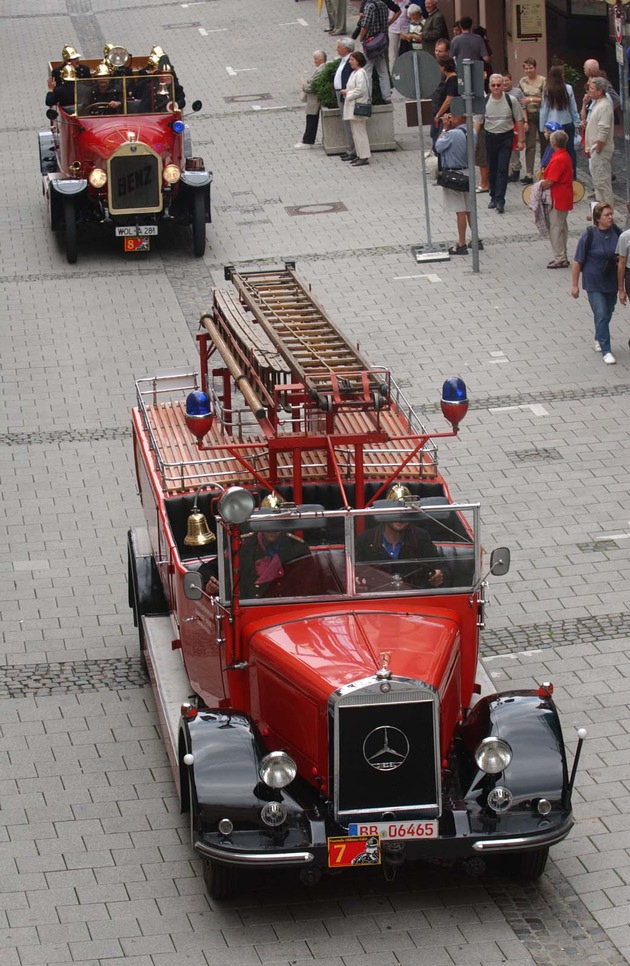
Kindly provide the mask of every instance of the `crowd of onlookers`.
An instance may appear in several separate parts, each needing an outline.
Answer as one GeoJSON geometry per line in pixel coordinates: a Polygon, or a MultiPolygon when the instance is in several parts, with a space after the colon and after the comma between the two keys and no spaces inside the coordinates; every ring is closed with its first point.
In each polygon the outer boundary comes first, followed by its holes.
{"type": "MultiPolygon", "coordinates": [[[[329,22],[328,32],[339,37],[333,83],[348,146],[340,158],[355,168],[370,164],[369,125],[374,73],[378,78],[382,102],[391,101],[390,70],[397,57],[409,50],[422,50],[435,56],[442,77],[432,94],[431,154],[436,155],[444,210],[456,216],[457,242],[449,250],[450,255],[466,255],[470,250],[466,235],[470,223],[471,181],[477,195],[489,194],[488,208],[500,215],[505,211],[507,187],[510,181],[532,186],[530,204],[542,234],[549,238],[552,254],[548,269],[568,269],[568,215],[573,206],[578,149],[585,152],[592,181],[593,223],[582,235],[573,263],[571,295],[578,298],[580,274],[594,315],[595,347],[607,365],[616,362],[610,347],[609,324],[617,297],[626,305],[625,269],[630,243],[630,232],[621,234],[613,223],[612,159],[614,150],[615,113],[620,109],[620,98],[595,58],[584,62],[585,89],[581,99],[566,81],[562,64],[553,64],[544,77],[532,56],[523,58],[521,77],[515,81],[510,71],[494,72],[492,65],[493,53],[483,26],[474,26],[471,17],[462,17],[450,32],[437,0],[362,0],[357,26],[351,36],[346,36],[346,0],[326,0],[329,22]],[[451,111],[451,101],[458,93],[457,63],[465,59],[483,62],[486,93],[485,113],[474,116],[474,155],[478,176],[469,171],[468,133],[465,118],[451,111]]],[[[316,141],[320,103],[311,86],[324,68],[328,57],[323,50],[314,52],[314,72],[302,85],[307,117],[306,130],[296,149],[312,147],[316,141]]]]}

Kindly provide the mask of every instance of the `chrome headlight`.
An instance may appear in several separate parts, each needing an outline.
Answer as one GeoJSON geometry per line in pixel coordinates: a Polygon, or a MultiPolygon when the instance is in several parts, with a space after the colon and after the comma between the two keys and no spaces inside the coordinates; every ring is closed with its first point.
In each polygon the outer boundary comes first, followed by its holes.
{"type": "Polygon", "coordinates": [[[88,180],[91,186],[98,189],[103,188],[107,181],[107,173],[102,169],[98,168],[94,168],[88,176],[88,180]]]}
{"type": "Polygon", "coordinates": [[[163,173],[163,177],[164,181],[168,184],[173,184],[180,180],[181,174],[180,168],[174,164],[169,164],[164,168],[163,173]]]}
{"type": "Polygon", "coordinates": [[[475,753],[475,760],[479,769],[488,774],[497,774],[509,766],[512,759],[512,750],[508,743],[501,739],[493,737],[488,737],[482,740],[475,753]]]}
{"type": "Polygon", "coordinates": [[[219,512],[222,518],[229,524],[243,524],[249,519],[253,511],[255,504],[254,497],[250,491],[238,486],[234,486],[227,489],[219,501],[219,512]]]}
{"type": "Polygon", "coordinates": [[[264,757],[260,763],[259,774],[261,780],[271,788],[282,788],[288,785],[295,777],[297,773],[297,768],[296,764],[288,754],[282,751],[273,751],[264,757]]]}
{"type": "Polygon", "coordinates": [[[261,819],[269,827],[275,828],[284,823],[287,817],[287,809],[285,805],[275,802],[268,802],[261,808],[261,819]]]}

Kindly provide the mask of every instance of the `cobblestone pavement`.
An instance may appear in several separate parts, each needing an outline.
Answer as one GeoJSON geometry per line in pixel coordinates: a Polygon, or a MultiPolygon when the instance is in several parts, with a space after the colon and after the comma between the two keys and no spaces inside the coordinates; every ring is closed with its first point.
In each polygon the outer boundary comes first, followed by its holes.
{"type": "MultiPolygon", "coordinates": [[[[550,256],[513,184],[503,219],[480,206],[482,274],[472,275],[470,258],[417,266],[410,246],[425,241],[417,132],[406,129],[400,97],[395,97],[396,152],[374,155],[370,167],[353,170],[320,150],[293,152],[305,124],[296,84],[315,47],[334,48],[317,17],[316,0],[168,2],[157,0],[5,0],[0,11],[6,98],[0,150],[1,360],[0,421],[0,965],[71,963],[146,966],[253,966],[315,963],[319,966],[474,966],[479,963],[622,964],[630,954],[630,638],[628,477],[629,314],[618,308],[612,327],[617,366],[607,368],[593,352],[588,304],[570,300],[568,274],[544,269],[550,256]],[[553,680],[570,750],[578,727],[588,728],[575,795],[576,825],[536,887],[509,882],[496,867],[480,878],[439,866],[406,867],[392,883],[366,870],[327,880],[308,891],[288,875],[261,875],[238,901],[210,902],[179,806],[126,597],[126,530],[141,523],[128,426],[136,376],[195,363],[194,333],[226,263],[266,266],[291,257],[324,305],[373,362],[388,365],[436,432],[440,427],[438,392],[445,376],[461,372],[471,390],[471,410],[457,440],[444,442],[439,457],[455,498],[483,503],[484,546],[509,545],[513,569],[493,582],[482,644],[487,669],[499,690],[553,680]],[[94,232],[83,239],[78,264],[70,267],[45,221],[35,135],[43,127],[45,65],[67,42],[96,57],[107,40],[141,52],[160,42],[170,53],[189,97],[203,99],[204,109],[190,121],[196,148],[214,168],[213,219],[206,258],[194,261],[186,232],[161,236],[149,256],[124,256],[114,240],[94,232]],[[288,208],[330,204],[330,214],[292,218],[288,208]]],[[[435,240],[452,243],[454,227],[441,214],[438,188],[428,188],[435,240]]],[[[571,215],[571,245],[587,221],[585,203],[571,215]]]]}

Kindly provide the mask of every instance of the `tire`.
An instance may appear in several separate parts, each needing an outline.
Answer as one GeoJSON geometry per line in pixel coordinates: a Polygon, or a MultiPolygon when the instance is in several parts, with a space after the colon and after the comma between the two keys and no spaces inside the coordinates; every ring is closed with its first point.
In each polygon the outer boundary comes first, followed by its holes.
{"type": "Polygon", "coordinates": [[[64,198],[64,205],[63,209],[64,213],[65,239],[66,256],[68,263],[73,264],[77,262],[78,251],[77,234],[77,221],[76,206],[73,198],[64,198]]]}
{"type": "Polygon", "coordinates": [[[198,190],[193,193],[192,220],[193,249],[195,257],[201,257],[205,254],[206,244],[205,198],[202,191],[198,190]]]}
{"type": "Polygon", "coordinates": [[[504,874],[509,878],[523,882],[529,882],[534,881],[541,877],[545,870],[549,853],[549,847],[543,847],[538,849],[510,854],[503,857],[502,864],[504,874]]]}
{"type": "Polygon", "coordinates": [[[226,900],[234,897],[238,890],[239,885],[238,872],[235,868],[210,861],[206,859],[203,862],[203,875],[207,890],[211,898],[219,900],[226,900]]]}

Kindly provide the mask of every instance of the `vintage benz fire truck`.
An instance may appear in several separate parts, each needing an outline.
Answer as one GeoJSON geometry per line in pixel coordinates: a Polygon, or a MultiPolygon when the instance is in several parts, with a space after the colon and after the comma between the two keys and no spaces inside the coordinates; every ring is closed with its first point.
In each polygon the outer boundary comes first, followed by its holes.
{"type": "Polygon", "coordinates": [[[549,848],[567,835],[573,825],[571,795],[579,748],[570,778],[561,727],[549,682],[534,690],[493,693],[478,663],[478,637],[483,623],[485,575],[507,573],[510,552],[500,548],[482,562],[479,505],[454,502],[438,467],[435,439],[454,436],[467,408],[465,385],[453,377],[444,384],[442,409],[453,428],[429,434],[386,368],[373,367],[340,333],[289,263],[280,271],[225,272],[234,287],[214,290],[212,310],[201,318],[200,372],[169,372],[138,380],[133,422],[135,462],[146,527],[128,533],[129,597],[158,704],[160,720],[196,852],[203,858],[208,890],[217,898],[229,896],[248,869],[295,866],[304,882],[314,882],[326,870],[379,863],[388,877],[407,859],[483,865],[489,856],[504,856],[510,875],[532,880],[543,872],[549,848]]]}
{"type": "MultiPolygon", "coordinates": [[[[191,226],[194,255],[203,256],[206,244],[206,223],[211,221],[210,197],[212,173],[206,169],[202,158],[193,156],[190,131],[177,104],[174,74],[169,72],[141,75],[130,60],[127,74],[107,76],[100,61],[83,61],[101,74],[67,81],[64,88],[72,96],[46,112],[52,127],[39,133],[40,164],[50,229],[64,233],[67,261],[75,264],[78,254],[78,233],[83,226],[100,224],[121,238],[125,252],[148,251],[151,242],[165,226],[178,225],[191,226]]],[[[193,102],[192,111],[201,110],[201,101],[193,102]]],[[[51,62],[51,71],[61,65],[51,62]]],[[[124,49],[114,48],[114,54],[124,49]]]]}

